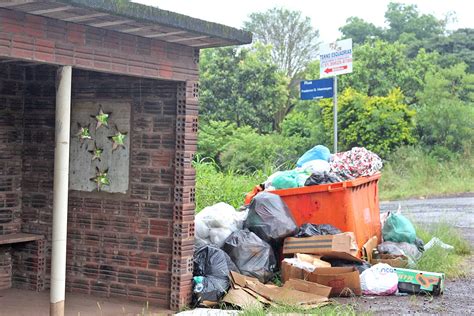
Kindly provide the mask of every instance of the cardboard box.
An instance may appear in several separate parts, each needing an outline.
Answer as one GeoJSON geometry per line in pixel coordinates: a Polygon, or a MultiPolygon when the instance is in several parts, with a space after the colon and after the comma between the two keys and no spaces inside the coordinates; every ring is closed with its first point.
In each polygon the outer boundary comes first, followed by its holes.
{"type": "Polygon", "coordinates": [[[331,296],[342,296],[361,295],[360,279],[358,270],[354,267],[342,267],[318,268],[313,272],[308,272],[293,266],[290,264],[283,261],[281,269],[282,282],[286,282],[291,279],[299,279],[332,287],[331,296]]]}
{"type": "Polygon", "coordinates": [[[373,237],[367,241],[362,248],[362,258],[373,265],[380,263],[385,263],[389,265],[394,268],[398,267],[403,268],[407,267],[409,262],[407,257],[402,255],[398,255],[380,254],[380,258],[374,259],[372,255],[373,250],[378,246],[378,240],[376,236],[373,237]]]}
{"type": "Polygon", "coordinates": [[[244,308],[248,306],[261,306],[261,304],[285,304],[296,304],[307,308],[318,307],[324,304],[328,301],[328,296],[330,289],[321,285],[313,284],[309,285],[305,282],[301,280],[291,280],[287,286],[283,287],[278,287],[274,285],[267,285],[260,283],[257,279],[245,276],[235,272],[231,271],[230,280],[231,278],[231,287],[222,301],[244,308]]]}
{"type": "Polygon", "coordinates": [[[308,275],[308,281],[313,282],[332,287],[331,296],[345,296],[360,295],[362,294],[359,274],[358,270],[354,267],[333,267],[329,268],[318,268],[313,272],[308,275]]]}
{"type": "Polygon", "coordinates": [[[398,288],[400,292],[415,294],[422,293],[429,293],[432,295],[441,295],[444,291],[445,273],[438,273],[415,270],[398,268],[393,269],[396,271],[399,279],[398,288]]]}
{"type": "Polygon", "coordinates": [[[312,282],[302,280],[292,279],[287,280],[283,286],[283,287],[292,289],[304,292],[311,293],[322,296],[328,298],[331,292],[332,288],[324,285],[312,282]]]}
{"type": "Polygon", "coordinates": [[[358,257],[358,250],[353,233],[348,232],[334,235],[315,236],[299,238],[293,237],[289,237],[285,239],[283,249],[283,255],[299,253],[308,254],[325,254],[332,253],[347,254],[353,257],[358,257]]]}

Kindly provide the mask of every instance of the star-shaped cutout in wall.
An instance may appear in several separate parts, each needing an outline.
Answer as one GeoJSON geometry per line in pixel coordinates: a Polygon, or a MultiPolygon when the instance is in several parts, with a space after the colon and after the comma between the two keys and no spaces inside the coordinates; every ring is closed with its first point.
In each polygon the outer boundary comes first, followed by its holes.
{"type": "Polygon", "coordinates": [[[123,133],[117,130],[117,132],[114,136],[108,137],[112,140],[113,144],[112,147],[112,151],[114,151],[120,147],[126,148],[125,147],[125,141],[127,134],[128,133],[123,133]]]}
{"type": "Polygon", "coordinates": [[[96,166],[96,173],[95,177],[91,178],[90,180],[96,183],[97,189],[99,191],[101,191],[102,187],[107,185],[108,187],[110,184],[110,180],[108,177],[108,169],[102,172],[96,166]]]}
{"type": "Polygon", "coordinates": [[[81,126],[78,123],[79,129],[79,130],[76,134],[76,135],[79,139],[82,145],[85,140],[91,140],[92,138],[89,127],[85,127],[81,126]]]}
{"type": "Polygon", "coordinates": [[[93,117],[97,120],[96,130],[102,126],[108,127],[109,122],[109,118],[111,113],[105,113],[101,107],[99,111],[99,114],[93,117]]]}
{"type": "Polygon", "coordinates": [[[94,144],[94,148],[92,150],[88,150],[90,151],[88,152],[92,154],[92,161],[97,160],[101,161],[101,157],[103,153],[103,149],[102,148],[98,148],[96,144],[94,144]]]}

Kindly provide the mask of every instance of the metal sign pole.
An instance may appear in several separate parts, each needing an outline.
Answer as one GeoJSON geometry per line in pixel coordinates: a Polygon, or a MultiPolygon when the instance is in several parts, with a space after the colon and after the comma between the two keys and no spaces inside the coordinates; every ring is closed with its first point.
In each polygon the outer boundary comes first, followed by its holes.
{"type": "Polygon", "coordinates": [[[337,76],[334,76],[334,81],[333,96],[333,100],[334,110],[333,108],[334,121],[333,126],[334,124],[334,153],[337,153],[338,134],[337,117],[337,76]]]}

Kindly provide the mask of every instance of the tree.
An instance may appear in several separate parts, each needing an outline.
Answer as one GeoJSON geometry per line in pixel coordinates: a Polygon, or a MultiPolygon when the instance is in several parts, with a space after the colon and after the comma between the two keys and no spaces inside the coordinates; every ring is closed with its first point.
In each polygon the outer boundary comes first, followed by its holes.
{"type": "Polygon", "coordinates": [[[410,5],[399,3],[391,2],[388,6],[385,16],[386,21],[389,26],[385,33],[385,39],[392,42],[397,41],[403,33],[412,34],[416,40],[422,40],[438,36],[444,34],[447,21],[445,20],[439,20],[431,14],[420,14],[416,5],[410,5]]]}
{"type": "Polygon", "coordinates": [[[427,147],[438,152],[460,152],[464,151],[467,154],[472,153],[474,136],[474,74],[467,73],[467,65],[461,63],[446,69],[441,69],[429,72],[426,76],[426,83],[422,91],[417,94],[420,101],[420,105],[418,109],[417,129],[419,137],[423,144],[427,147]]]}
{"type": "Polygon", "coordinates": [[[311,21],[309,17],[303,17],[301,12],[297,11],[292,11],[281,8],[274,8],[262,13],[252,13],[249,20],[244,23],[245,29],[252,32],[256,40],[268,45],[272,45],[272,59],[277,66],[287,74],[287,76],[293,79],[297,73],[304,69],[307,63],[316,58],[319,45],[319,31],[314,29],[311,25],[311,21]]]}
{"type": "Polygon", "coordinates": [[[201,74],[200,85],[201,89],[200,94],[201,111],[202,117],[205,121],[216,120],[234,122],[238,127],[248,125],[262,132],[271,132],[280,120],[278,116],[288,97],[288,80],[285,76],[272,61],[269,47],[258,44],[249,48],[240,49],[235,47],[214,49],[207,49],[202,52],[200,66],[201,74]]]}
{"type": "Polygon", "coordinates": [[[470,28],[466,28],[462,29],[459,29],[455,31],[448,36],[439,36],[426,41],[425,46],[428,51],[436,51],[440,53],[439,63],[441,67],[450,67],[457,63],[464,62],[469,66],[469,72],[474,72],[474,29],[470,28]]]}
{"type": "Polygon", "coordinates": [[[353,73],[339,77],[339,84],[340,91],[350,87],[369,96],[385,96],[393,89],[399,87],[402,91],[405,97],[405,102],[412,104],[416,102],[416,92],[422,88],[424,79],[427,72],[435,67],[436,54],[429,54],[421,50],[419,54],[413,59],[408,58],[405,54],[406,46],[397,42],[395,43],[389,43],[379,40],[366,42],[365,44],[355,47],[354,52],[354,62],[353,73]]]}
{"type": "Polygon", "coordinates": [[[351,17],[346,20],[346,24],[339,29],[343,36],[342,37],[343,39],[348,38],[352,38],[354,44],[363,44],[367,39],[376,38],[381,38],[383,35],[383,29],[375,26],[373,23],[366,22],[366,21],[358,17],[351,17]]]}

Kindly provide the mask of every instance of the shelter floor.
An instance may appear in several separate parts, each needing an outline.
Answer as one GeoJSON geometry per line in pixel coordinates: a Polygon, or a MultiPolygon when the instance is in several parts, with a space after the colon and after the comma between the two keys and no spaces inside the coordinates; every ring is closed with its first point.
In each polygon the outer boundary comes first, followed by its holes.
{"type": "MultiPolygon", "coordinates": [[[[146,303],[141,303],[131,302],[124,299],[96,297],[89,295],[73,293],[66,293],[65,315],[70,316],[96,316],[125,316],[145,315],[149,316],[154,315],[170,315],[174,313],[170,310],[162,309],[151,306],[146,307],[146,303]]],[[[12,288],[7,290],[0,290],[0,316],[49,316],[49,290],[38,292],[16,289],[12,288]]]]}

